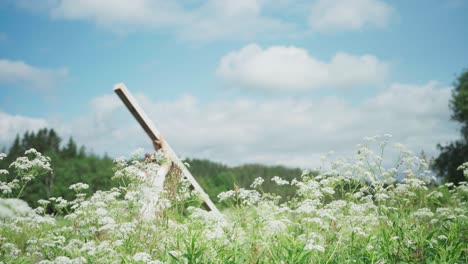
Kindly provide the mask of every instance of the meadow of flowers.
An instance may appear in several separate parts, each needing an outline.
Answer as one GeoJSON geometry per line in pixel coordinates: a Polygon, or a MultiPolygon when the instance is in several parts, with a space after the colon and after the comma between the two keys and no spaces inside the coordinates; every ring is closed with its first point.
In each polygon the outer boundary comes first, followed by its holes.
{"type": "MultiPolygon", "coordinates": [[[[356,156],[348,159],[324,160],[321,167],[313,171],[306,170],[293,181],[285,181],[280,175],[267,179],[257,178],[248,189],[235,187],[218,195],[219,201],[225,205],[221,215],[200,209],[200,195],[190,190],[188,183],[173,174],[166,181],[166,189],[160,193],[152,218],[142,217],[148,186],[148,175],[156,173],[165,159],[162,153],[155,153],[149,161],[136,158],[115,160],[114,179],[120,183],[120,187],[87,195],[86,191],[89,186],[85,183],[77,183],[69,187],[76,198],[70,201],[55,197],[38,201],[41,207],[33,208],[19,198],[27,189],[27,185],[41,174],[50,172],[50,159],[32,149],[17,159],[7,168],[0,168],[0,263],[398,263],[468,263],[468,225],[467,212],[468,184],[464,182],[457,186],[450,184],[436,184],[426,160],[413,154],[400,145],[395,148],[399,155],[394,162],[383,160],[384,149],[389,148],[388,137],[371,138],[357,147],[356,156]],[[279,187],[294,186],[296,191],[289,197],[281,197],[262,190],[263,181],[274,181],[279,187]]],[[[468,162],[460,167],[468,178],[468,162]]]]}

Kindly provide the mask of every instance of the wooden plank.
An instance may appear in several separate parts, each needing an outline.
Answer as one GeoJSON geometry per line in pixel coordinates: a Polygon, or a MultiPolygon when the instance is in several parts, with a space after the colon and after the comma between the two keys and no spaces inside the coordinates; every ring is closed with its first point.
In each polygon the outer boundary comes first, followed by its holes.
{"type": "Polygon", "coordinates": [[[143,110],[139,105],[136,100],[123,83],[119,83],[114,86],[114,90],[122,101],[150,138],[153,142],[160,139],[160,133],[158,129],[154,125],[143,110]]]}
{"type": "Polygon", "coordinates": [[[180,169],[183,175],[187,178],[194,189],[196,191],[201,195],[204,202],[204,206],[209,210],[219,213],[219,211],[209,197],[191,174],[184,164],[178,157],[166,141],[162,138],[161,134],[152,121],[147,116],[136,100],[123,83],[119,83],[114,86],[114,90],[119,97],[123,102],[153,142],[158,141],[163,141],[162,143],[164,146],[166,154],[171,161],[180,169]]]}

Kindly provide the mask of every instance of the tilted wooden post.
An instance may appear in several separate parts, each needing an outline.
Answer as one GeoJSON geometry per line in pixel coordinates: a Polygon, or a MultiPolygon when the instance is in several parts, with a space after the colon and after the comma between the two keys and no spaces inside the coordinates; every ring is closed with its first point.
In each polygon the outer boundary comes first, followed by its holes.
{"type": "Polygon", "coordinates": [[[114,90],[119,97],[123,102],[153,142],[157,141],[164,145],[165,153],[168,157],[181,171],[184,177],[187,178],[190,183],[196,192],[197,191],[201,195],[204,202],[204,206],[209,210],[214,212],[219,213],[219,211],[209,197],[191,174],[184,164],[178,157],[169,145],[162,137],[159,131],[153,123],[147,116],[143,110],[132,95],[127,89],[123,83],[119,83],[114,86],[114,90]]]}

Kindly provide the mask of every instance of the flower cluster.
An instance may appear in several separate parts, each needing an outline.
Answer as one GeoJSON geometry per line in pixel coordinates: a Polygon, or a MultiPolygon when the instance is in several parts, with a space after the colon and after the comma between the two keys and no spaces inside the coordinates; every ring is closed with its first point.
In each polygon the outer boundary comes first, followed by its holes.
{"type": "MultiPolygon", "coordinates": [[[[165,159],[161,152],[144,161],[136,159],[127,160],[122,158],[115,161],[115,178],[122,186],[106,191],[98,191],[87,198],[85,191],[90,187],[85,183],[76,183],[69,187],[76,193],[76,199],[67,201],[58,196],[38,201],[39,207],[32,209],[24,202],[15,198],[0,199],[0,263],[232,263],[299,263],[322,262],[346,263],[354,259],[365,263],[422,262],[447,263],[466,261],[465,229],[468,224],[468,185],[465,181],[456,186],[452,184],[435,185],[426,159],[413,155],[401,145],[396,146],[398,158],[393,166],[382,158],[390,136],[366,138],[366,143],[358,146],[356,158],[348,159],[327,160],[315,171],[307,170],[290,182],[275,176],[270,179],[281,188],[294,188],[295,192],[287,198],[262,191],[263,178],[256,178],[249,189],[236,187],[218,194],[219,201],[230,206],[220,214],[199,208],[198,194],[192,192],[187,181],[168,177],[164,190],[155,190],[154,178],[165,159]],[[144,208],[148,207],[147,195],[158,195],[153,201],[150,221],[143,217],[144,208]],[[48,208],[55,208],[55,216],[46,214],[48,208]]],[[[18,158],[10,167],[18,177],[14,181],[0,182],[0,192],[9,195],[40,174],[50,171],[49,160],[36,151],[32,150],[26,153],[27,157],[18,158]]],[[[459,167],[468,175],[468,162],[459,167]]],[[[1,170],[0,176],[10,172],[1,170]]]]}

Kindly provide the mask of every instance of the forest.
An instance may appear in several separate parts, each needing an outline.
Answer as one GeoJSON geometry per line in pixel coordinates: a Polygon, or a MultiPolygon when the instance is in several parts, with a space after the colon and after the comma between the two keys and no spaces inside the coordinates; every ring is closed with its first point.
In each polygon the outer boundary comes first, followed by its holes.
{"type": "MultiPolygon", "coordinates": [[[[27,149],[34,148],[39,152],[51,158],[52,171],[39,176],[27,186],[27,190],[20,198],[26,201],[32,206],[36,206],[39,199],[54,197],[61,197],[67,200],[73,199],[74,193],[69,190],[69,186],[78,182],[86,183],[90,186],[86,193],[91,194],[98,190],[108,190],[118,185],[112,180],[114,163],[112,158],[107,155],[98,155],[88,151],[85,146],[80,145],[71,137],[63,144],[62,139],[53,128],[43,128],[36,132],[28,131],[21,135],[17,135],[10,147],[3,146],[3,152],[8,155],[4,160],[0,160],[0,168],[5,168],[18,157],[22,156],[27,149]]],[[[185,160],[190,166],[189,170],[214,202],[218,200],[216,196],[221,192],[231,189],[235,186],[248,188],[255,178],[261,177],[267,179],[276,176],[291,180],[301,174],[302,170],[298,168],[290,168],[282,166],[267,166],[259,164],[250,164],[232,167],[208,160],[192,159],[185,160]]],[[[275,191],[285,198],[293,192],[292,187],[279,189],[272,181],[266,181],[264,185],[265,191],[275,191]]],[[[17,176],[12,173],[8,177],[7,181],[17,176]]]]}

